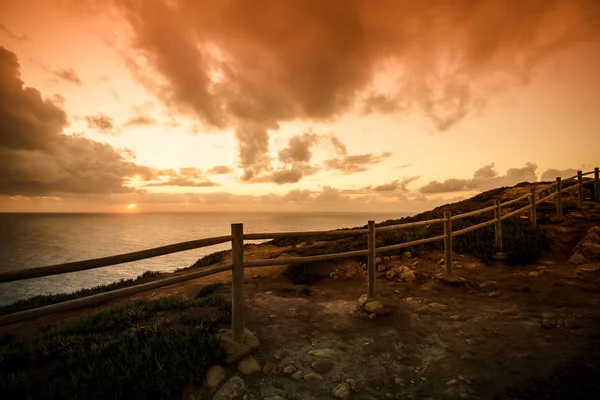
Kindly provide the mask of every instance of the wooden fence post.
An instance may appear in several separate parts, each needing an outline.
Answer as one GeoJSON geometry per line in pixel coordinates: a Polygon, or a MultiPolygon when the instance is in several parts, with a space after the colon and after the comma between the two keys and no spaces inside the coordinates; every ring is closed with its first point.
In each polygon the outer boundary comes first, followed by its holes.
{"type": "Polygon", "coordinates": [[[583,180],[582,171],[577,171],[578,190],[577,191],[577,206],[578,208],[582,208],[583,204],[583,180]]]}
{"type": "Polygon", "coordinates": [[[245,317],[244,294],[244,269],[243,224],[239,223],[235,224],[231,224],[232,244],[232,262],[233,266],[232,271],[232,333],[234,341],[243,342],[245,339],[245,317]]]}
{"type": "Polygon", "coordinates": [[[557,177],[556,180],[556,211],[556,215],[559,219],[563,217],[562,195],[562,186],[561,177],[557,177]]]}
{"type": "Polygon", "coordinates": [[[530,194],[529,201],[531,206],[530,211],[530,222],[533,228],[537,227],[537,223],[536,204],[536,192],[535,185],[530,186],[530,194]]]}
{"type": "Polygon", "coordinates": [[[376,278],[375,261],[376,255],[375,250],[376,246],[375,233],[375,221],[368,221],[368,231],[369,229],[368,238],[368,291],[367,295],[369,299],[375,297],[375,286],[376,278]]]}
{"type": "Polygon", "coordinates": [[[445,234],[444,240],[445,262],[445,276],[451,276],[452,274],[453,263],[452,256],[452,245],[453,241],[452,236],[452,228],[451,211],[444,211],[444,236],[445,234]]]}
{"type": "Polygon", "coordinates": [[[495,224],[495,250],[498,254],[503,252],[502,224],[501,217],[502,216],[501,209],[501,202],[498,198],[494,201],[496,208],[494,211],[494,217],[498,220],[495,224]]]}
{"type": "Polygon", "coordinates": [[[595,166],[594,171],[594,185],[595,199],[596,201],[600,201],[600,168],[595,166]]]}

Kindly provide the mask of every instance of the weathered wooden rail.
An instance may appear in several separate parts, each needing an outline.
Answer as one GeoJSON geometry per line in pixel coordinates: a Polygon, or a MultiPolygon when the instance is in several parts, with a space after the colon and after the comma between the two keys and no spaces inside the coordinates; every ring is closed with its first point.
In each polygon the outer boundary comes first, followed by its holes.
{"type": "Polygon", "coordinates": [[[535,227],[537,223],[536,205],[555,196],[556,214],[558,218],[563,218],[562,193],[577,189],[577,206],[583,207],[583,177],[594,173],[594,192],[596,201],[600,201],[600,184],[599,167],[585,174],[578,170],[577,175],[562,180],[559,176],[554,183],[536,189],[535,185],[530,188],[530,193],[503,203],[498,200],[491,206],[465,213],[454,215],[446,211],[443,218],[379,227],[375,227],[375,221],[368,221],[367,229],[355,229],[327,231],[284,232],[268,233],[244,233],[242,224],[231,224],[231,235],[209,238],[173,244],[135,252],[88,260],[0,273],[0,283],[67,273],[105,267],[228,242],[232,243],[232,260],[230,265],[208,267],[192,272],[178,275],[151,282],[6,315],[0,317],[0,326],[11,324],[48,315],[102,303],[121,297],[226,271],[232,271],[232,330],[235,340],[244,341],[245,329],[244,284],[244,268],[307,263],[366,255],[368,268],[368,285],[367,292],[369,297],[375,297],[376,254],[400,249],[420,244],[443,241],[445,256],[445,274],[449,276],[453,274],[452,245],[454,237],[491,225],[495,225],[495,252],[503,253],[502,238],[502,221],[528,211],[530,222],[535,227]],[[316,237],[337,237],[367,235],[368,249],[304,257],[252,260],[244,261],[244,240],[262,240],[279,238],[316,237]],[[442,235],[376,248],[376,233],[424,226],[443,224],[445,231],[442,235]],[[495,213],[493,218],[457,231],[452,231],[452,221],[491,212],[495,213]],[[527,200],[530,204],[504,214],[503,208],[527,200]],[[566,187],[562,185],[576,179],[576,184],[566,187]],[[541,194],[549,190],[553,191],[542,198],[541,194]]]}

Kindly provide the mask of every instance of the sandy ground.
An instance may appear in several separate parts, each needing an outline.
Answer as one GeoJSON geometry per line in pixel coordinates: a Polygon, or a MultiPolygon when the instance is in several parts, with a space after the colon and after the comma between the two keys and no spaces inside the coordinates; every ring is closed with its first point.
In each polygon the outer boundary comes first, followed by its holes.
{"type": "MultiPolygon", "coordinates": [[[[402,265],[412,266],[429,277],[416,282],[403,282],[385,277],[385,270],[377,280],[377,298],[392,309],[391,314],[373,318],[358,309],[358,297],[366,291],[366,274],[356,259],[322,265],[328,272],[338,270],[335,279],[325,278],[310,286],[310,294],[303,293],[281,273],[284,267],[253,268],[246,271],[247,326],[260,338],[261,346],[256,356],[264,372],[245,378],[250,398],[261,399],[275,394],[287,399],[314,399],[333,398],[332,389],[349,378],[353,389],[349,399],[461,399],[524,398],[588,399],[600,398],[600,272],[573,267],[567,263],[570,250],[589,226],[600,223],[598,203],[587,203],[588,207],[560,226],[545,226],[545,230],[563,230],[565,236],[554,242],[550,251],[534,265],[512,268],[498,260],[488,267],[470,256],[455,254],[460,267],[454,273],[469,282],[465,285],[452,286],[432,278],[443,269],[437,261],[444,255],[432,251],[419,258],[402,256],[399,260],[384,262],[387,271],[402,265]],[[316,368],[329,371],[318,373],[324,379],[310,382],[294,379],[282,371],[287,365],[309,374],[316,368]],[[335,351],[329,359],[307,355],[313,349],[331,349],[335,351]]],[[[152,298],[174,294],[194,296],[204,285],[213,282],[230,282],[230,273],[220,273],[212,276],[147,292],[99,307],[44,318],[3,328],[0,332],[24,333],[61,320],[74,318],[83,313],[129,301],[133,298],[152,298]]],[[[272,257],[284,249],[271,246],[250,246],[245,253],[249,259],[272,257]]]]}

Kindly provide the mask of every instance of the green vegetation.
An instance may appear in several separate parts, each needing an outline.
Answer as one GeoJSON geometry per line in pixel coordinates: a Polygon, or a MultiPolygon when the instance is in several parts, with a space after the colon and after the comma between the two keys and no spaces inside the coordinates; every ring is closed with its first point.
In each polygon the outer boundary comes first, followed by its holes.
{"type": "Polygon", "coordinates": [[[317,268],[314,263],[306,263],[302,264],[292,264],[287,267],[283,272],[293,283],[297,285],[304,284],[311,284],[315,282],[319,277],[317,268]]]}
{"type": "Polygon", "coordinates": [[[198,268],[205,267],[222,261],[225,257],[225,255],[229,253],[229,250],[221,251],[209,254],[201,258],[193,264],[191,266],[177,269],[176,271],[181,271],[198,268]]]}
{"type": "Polygon", "coordinates": [[[204,287],[200,290],[196,296],[197,298],[201,298],[206,297],[210,295],[215,292],[222,292],[226,290],[227,290],[227,286],[223,283],[213,283],[204,287]]]}
{"type": "Polygon", "coordinates": [[[91,288],[83,289],[74,292],[50,295],[39,295],[17,301],[8,305],[0,306],[0,315],[9,314],[62,302],[92,295],[145,283],[159,279],[164,274],[154,271],[146,271],[141,275],[133,279],[124,279],[110,284],[100,285],[91,288]]]}
{"type": "Polygon", "coordinates": [[[0,398],[39,399],[173,398],[180,397],[182,388],[189,382],[200,382],[207,367],[221,361],[223,356],[215,332],[218,323],[229,322],[231,306],[229,301],[217,295],[198,299],[183,297],[167,297],[150,301],[138,301],[113,309],[99,312],[39,333],[20,338],[6,336],[0,339],[0,398]]]}

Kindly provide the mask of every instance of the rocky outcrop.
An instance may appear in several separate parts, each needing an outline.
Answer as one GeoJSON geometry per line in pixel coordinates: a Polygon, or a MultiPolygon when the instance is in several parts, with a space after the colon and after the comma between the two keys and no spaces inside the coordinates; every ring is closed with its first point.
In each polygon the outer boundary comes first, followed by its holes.
{"type": "Polygon", "coordinates": [[[588,230],[582,240],[580,240],[573,250],[573,252],[569,260],[571,264],[576,265],[587,264],[596,262],[600,262],[600,225],[596,225],[588,230]]]}

